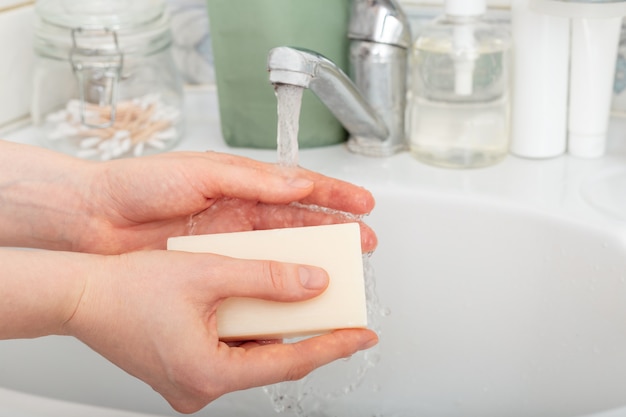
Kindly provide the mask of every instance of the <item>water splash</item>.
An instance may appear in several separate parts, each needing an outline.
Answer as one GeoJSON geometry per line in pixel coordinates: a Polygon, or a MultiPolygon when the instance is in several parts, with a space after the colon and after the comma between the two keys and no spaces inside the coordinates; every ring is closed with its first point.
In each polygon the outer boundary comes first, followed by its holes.
{"type": "MultiPolygon", "coordinates": [[[[280,383],[269,386],[263,388],[277,413],[286,413],[299,417],[314,417],[327,415],[323,411],[326,405],[348,395],[362,386],[366,379],[368,372],[380,363],[380,354],[379,347],[375,346],[374,348],[360,352],[345,360],[336,362],[321,369],[298,381],[280,383]],[[325,373],[333,372],[332,376],[325,378],[325,373]],[[338,381],[335,375],[342,375],[342,379],[338,381]]],[[[363,255],[366,299],[369,327],[380,335],[382,326],[382,320],[390,314],[390,310],[381,304],[376,291],[376,283],[374,269],[370,260],[370,254],[363,255]]],[[[292,343],[298,340],[286,340],[285,343],[292,343]]],[[[380,388],[374,385],[373,392],[380,388]]]]}
{"type": "Polygon", "coordinates": [[[195,217],[197,216],[194,214],[193,214],[189,216],[189,219],[187,225],[186,235],[187,235],[191,236],[195,234],[195,230],[197,222],[195,217]]]}
{"type": "MultiPolygon", "coordinates": [[[[272,403],[275,411],[279,413],[290,413],[298,417],[320,417],[326,415],[323,411],[325,404],[344,396],[361,387],[369,370],[376,366],[380,360],[379,348],[377,347],[357,353],[347,360],[336,362],[328,367],[320,369],[299,381],[278,383],[264,388],[272,403]],[[336,371],[330,378],[324,378],[324,371],[336,371]],[[335,375],[342,375],[343,379],[339,382],[335,375]]],[[[299,118],[303,88],[289,85],[276,85],[275,90],[278,102],[278,135],[277,139],[278,157],[278,166],[286,168],[298,166],[298,138],[299,118]]],[[[389,315],[389,310],[381,306],[376,290],[375,275],[370,260],[370,254],[363,256],[365,287],[369,327],[380,335],[382,318],[389,315]]],[[[295,202],[292,206],[333,215],[348,221],[361,221],[363,216],[339,211],[315,205],[306,205],[295,202]]],[[[292,343],[298,340],[285,340],[285,343],[292,343]]]]}

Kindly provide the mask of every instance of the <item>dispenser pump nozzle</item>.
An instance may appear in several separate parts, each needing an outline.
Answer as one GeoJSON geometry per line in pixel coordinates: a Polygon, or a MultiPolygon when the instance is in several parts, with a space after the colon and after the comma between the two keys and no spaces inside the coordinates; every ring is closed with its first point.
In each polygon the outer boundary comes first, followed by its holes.
{"type": "MultiPolygon", "coordinates": [[[[470,24],[459,24],[453,28],[453,47],[455,51],[454,57],[455,75],[455,94],[465,96],[471,95],[473,91],[473,83],[476,55],[475,51],[476,47],[476,41],[474,37],[474,27],[470,24]]],[[[484,14],[486,10],[486,4],[485,0],[446,0],[445,5],[445,11],[446,15],[454,17],[466,17],[475,18],[484,14]]]]}

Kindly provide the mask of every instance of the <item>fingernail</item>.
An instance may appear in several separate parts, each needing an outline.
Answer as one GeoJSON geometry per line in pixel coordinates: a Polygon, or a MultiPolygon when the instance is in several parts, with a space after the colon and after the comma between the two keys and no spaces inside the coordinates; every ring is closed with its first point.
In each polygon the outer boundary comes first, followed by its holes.
{"type": "Polygon", "coordinates": [[[295,188],[308,188],[312,186],[314,182],[310,180],[305,178],[290,178],[288,181],[288,185],[295,188]]]}
{"type": "Polygon", "coordinates": [[[377,336],[373,338],[369,339],[360,346],[359,350],[366,350],[371,348],[378,344],[379,341],[377,336]]]}
{"type": "Polygon", "coordinates": [[[328,285],[328,277],[326,273],[323,269],[317,268],[312,268],[301,266],[299,269],[299,276],[302,286],[308,289],[314,290],[318,290],[324,288],[328,285]]]}

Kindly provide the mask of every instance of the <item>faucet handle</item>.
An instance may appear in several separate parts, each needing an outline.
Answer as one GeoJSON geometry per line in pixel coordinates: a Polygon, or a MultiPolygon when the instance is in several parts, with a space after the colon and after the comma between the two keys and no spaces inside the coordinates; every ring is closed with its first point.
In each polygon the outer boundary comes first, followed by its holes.
{"type": "Polygon", "coordinates": [[[412,41],[409,22],[404,12],[399,4],[394,0],[353,0],[348,36],[351,40],[360,40],[397,46],[405,49],[409,47],[412,41]]]}

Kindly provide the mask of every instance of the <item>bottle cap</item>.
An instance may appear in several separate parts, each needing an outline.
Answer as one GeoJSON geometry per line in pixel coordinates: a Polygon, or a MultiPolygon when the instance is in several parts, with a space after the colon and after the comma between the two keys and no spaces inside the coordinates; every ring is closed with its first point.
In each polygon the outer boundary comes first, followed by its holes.
{"type": "Polygon", "coordinates": [[[453,16],[480,16],[486,12],[486,0],[446,0],[445,5],[445,14],[453,16]]]}
{"type": "Polygon", "coordinates": [[[93,1],[39,0],[35,7],[37,14],[50,23],[65,28],[73,28],[80,27],[84,29],[99,28],[107,28],[112,30],[121,31],[125,29],[140,27],[156,20],[165,13],[166,5],[165,0],[135,0],[131,1],[123,0],[93,1]]]}

